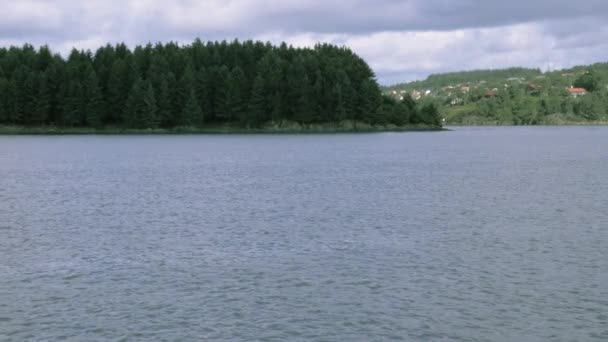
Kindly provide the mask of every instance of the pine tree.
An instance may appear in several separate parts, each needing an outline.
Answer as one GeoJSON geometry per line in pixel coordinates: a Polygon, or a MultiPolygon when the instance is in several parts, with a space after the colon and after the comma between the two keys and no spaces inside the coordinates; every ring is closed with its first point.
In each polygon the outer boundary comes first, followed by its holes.
{"type": "Polygon", "coordinates": [[[172,111],[170,97],[170,93],[168,83],[166,78],[162,78],[164,79],[161,81],[160,90],[157,97],[158,117],[159,122],[160,126],[165,127],[172,127],[172,111]]]}
{"type": "Polygon", "coordinates": [[[324,104],[321,102],[324,97],[323,80],[323,76],[321,71],[317,70],[315,74],[315,80],[312,87],[312,97],[308,98],[311,102],[312,116],[312,121],[322,121],[322,116],[325,111],[324,104]]]}
{"type": "Polygon", "coordinates": [[[370,80],[365,80],[361,85],[361,91],[360,96],[361,100],[360,105],[360,119],[368,123],[373,123],[376,118],[376,114],[378,111],[381,104],[381,95],[375,82],[370,80]]]}
{"type": "Polygon", "coordinates": [[[346,107],[343,94],[342,88],[340,84],[336,83],[333,88],[332,93],[334,101],[333,110],[333,119],[338,122],[347,119],[346,111],[346,107]]]}
{"type": "Polygon", "coordinates": [[[196,79],[196,92],[199,104],[203,113],[210,113],[212,108],[211,103],[209,88],[209,76],[205,68],[201,66],[201,69],[197,72],[196,79]]]}
{"type": "Polygon", "coordinates": [[[167,112],[171,114],[170,115],[169,126],[173,126],[178,124],[179,117],[182,111],[184,103],[180,91],[179,83],[173,73],[169,72],[166,77],[167,84],[169,93],[169,98],[170,110],[167,112]]]}
{"type": "Polygon", "coordinates": [[[49,116],[51,96],[49,88],[49,84],[47,76],[45,72],[40,74],[37,86],[37,94],[35,98],[35,108],[30,123],[33,125],[41,125],[45,124],[49,116]]]}
{"type": "Polygon", "coordinates": [[[158,109],[155,96],[154,89],[151,82],[148,80],[147,84],[143,99],[143,110],[141,119],[141,123],[143,128],[157,128],[159,124],[158,109]]]}
{"type": "Polygon", "coordinates": [[[234,120],[236,118],[241,118],[244,114],[246,107],[245,96],[246,94],[245,75],[242,69],[237,66],[230,73],[227,86],[227,108],[230,120],[234,120]]]}
{"type": "Polygon", "coordinates": [[[254,81],[250,98],[248,105],[248,115],[241,118],[241,122],[247,127],[256,127],[260,125],[263,121],[265,116],[266,105],[265,100],[265,84],[263,76],[260,74],[258,74],[254,81]]]}
{"type": "Polygon", "coordinates": [[[225,64],[219,68],[216,74],[215,82],[214,97],[214,116],[219,120],[229,121],[231,118],[231,113],[229,99],[229,77],[230,73],[228,68],[225,64]]]}
{"type": "Polygon", "coordinates": [[[123,111],[123,124],[128,128],[142,128],[143,126],[141,121],[142,115],[145,110],[144,103],[144,91],[142,88],[142,79],[137,79],[133,85],[130,92],[126,102],[125,107],[123,111]]]}
{"type": "Polygon", "coordinates": [[[33,73],[30,69],[23,65],[20,65],[15,71],[13,77],[16,92],[15,93],[15,105],[14,122],[20,124],[27,124],[35,106],[33,105],[35,100],[35,82],[33,78],[33,73]]]}
{"type": "Polygon", "coordinates": [[[8,87],[8,81],[4,76],[3,78],[3,73],[0,72],[0,86],[0,123],[5,123],[3,124],[9,123],[8,117],[9,113],[8,115],[9,110],[7,105],[8,87]]]}
{"type": "Polygon", "coordinates": [[[108,121],[115,123],[123,121],[123,112],[125,108],[125,104],[130,92],[132,85],[128,78],[128,68],[124,60],[118,59],[112,65],[108,82],[107,91],[108,117],[108,121]]]}
{"type": "Polygon", "coordinates": [[[91,67],[84,84],[85,104],[86,120],[88,127],[100,128],[103,122],[104,106],[103,96],[96,73],[91,67]]]}
{"type": "Polygon", "coordinates": [[[190,94],[186,102],[181,115],[183,119],[182,124],[184,126],[194,126],[203,127],[203,114],[198,102],[195,91],[194,89],[191,89],[190,94]]]}
{"type": "Polygon", "coordinates": [[[84,112],[84,109],[86,104],[82,102],[83,98],[83,88],[80,82],[76,80],[72,80],[67,88],[63,106],[63,116],[62,125],[64,126],[71,127],[81,125],[84,112]]]}
{"type": "Polygon", "coordinates": [[[182,76],[179,81],[178,90],[178,99],[177,103],[178,107],[176,112],[173,114],[177,115],[176,122],[180,125],[185,126],[189,125],[187,122],[188,119],[181,116],[184,112],[185,104],[189,99],[191,91],[196,88],[196,73],[192,64],[193,63],[188,63],[185,68],[182,76]]]}

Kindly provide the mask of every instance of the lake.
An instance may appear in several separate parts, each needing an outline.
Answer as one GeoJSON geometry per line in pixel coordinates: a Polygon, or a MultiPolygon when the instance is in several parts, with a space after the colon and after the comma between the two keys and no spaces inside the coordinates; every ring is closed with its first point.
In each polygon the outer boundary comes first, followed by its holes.
{"type": "Polygon", "coordinates": [[[446,132],[303,135],[60,136],[0,136],[0,341],[150,341],[199,340],[242,341],[608,341],[608,127],[455,127],[446,132]]]}

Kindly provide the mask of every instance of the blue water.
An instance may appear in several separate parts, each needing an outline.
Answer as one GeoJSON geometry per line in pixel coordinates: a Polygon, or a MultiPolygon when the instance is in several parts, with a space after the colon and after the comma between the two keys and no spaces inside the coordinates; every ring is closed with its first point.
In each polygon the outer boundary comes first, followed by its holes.
{"type": "Polygon", "coordinates": [[[260,341],[608,341],[608,127],[456,128],[448,132],[315,135],[125,136],[0,136],[0,341],[175,341],[179,340],[260,341]]]}

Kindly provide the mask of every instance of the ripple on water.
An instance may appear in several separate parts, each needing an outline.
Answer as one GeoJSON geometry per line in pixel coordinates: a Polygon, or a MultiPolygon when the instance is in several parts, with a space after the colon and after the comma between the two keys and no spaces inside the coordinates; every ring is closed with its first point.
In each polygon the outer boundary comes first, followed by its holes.
{"type": "Polygon", "coordinates": [[[101,340],[122,341],[182,340],[271,341],[297,340],[344,341],[396,340],[415,341],[542,341],[549,340],[608,341],[608,257],[607,252],[608,165],[602,151],[608,150],[608,129],[570,128],[489,128],[436,133],[294,136],[0,137],[0,341],[101,340]]]}

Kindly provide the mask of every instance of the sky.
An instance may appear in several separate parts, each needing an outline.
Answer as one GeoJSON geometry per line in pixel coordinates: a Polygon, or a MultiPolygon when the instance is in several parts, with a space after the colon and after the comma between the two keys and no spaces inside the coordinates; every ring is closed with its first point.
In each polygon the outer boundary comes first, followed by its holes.
{"type": "Polygon", "coordinates": [[[577,65],[608,61],[608,1],[604,0],[388,0],[174,0],[14,0],[0,2],[0,46],[31,44],[36,46],[47,44],[55,51],[65,54],[72,49],[94,49],[107,43],[125,42],[129,45],[173,41],[186,44],[198,37],[204,40],[260,40],[278,43],[284,41],[295,46],[313,46],[317,41],[347,46],[366,60],[375,71],[380,83],[385,85],[425,78],[428,74],[453,71],[521,66],[552,70],[577,65]]]}

